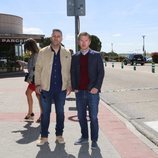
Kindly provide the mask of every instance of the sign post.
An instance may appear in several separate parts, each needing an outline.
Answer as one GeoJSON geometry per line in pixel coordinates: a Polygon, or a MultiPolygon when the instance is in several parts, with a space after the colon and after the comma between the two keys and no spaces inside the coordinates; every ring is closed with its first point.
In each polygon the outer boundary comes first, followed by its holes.
{"type": "Polygon", "coordinates": [[[77,53],[78,49],[78,45],[77,38],[80,31],[80,25],[79,16],[85,16],[85,0],[67,0],[67,16],[74,16],[75,18],[75,49],[77,53]]]}

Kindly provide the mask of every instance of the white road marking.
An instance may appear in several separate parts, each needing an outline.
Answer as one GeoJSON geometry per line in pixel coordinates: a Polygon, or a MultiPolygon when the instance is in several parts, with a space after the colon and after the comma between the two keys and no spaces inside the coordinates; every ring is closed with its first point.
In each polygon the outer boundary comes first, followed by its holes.
{"type": "Polygon", "coordinates": [[[158,132],[158,121],[153,121],[149,122],[144,122],[145,124],[157,132],[158,132]]]}

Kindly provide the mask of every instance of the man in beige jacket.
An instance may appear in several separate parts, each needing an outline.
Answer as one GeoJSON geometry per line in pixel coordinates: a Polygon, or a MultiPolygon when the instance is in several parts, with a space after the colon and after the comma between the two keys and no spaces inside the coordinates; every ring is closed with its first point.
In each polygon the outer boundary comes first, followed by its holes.
{"type": "Polygon", "coordinates": [[[64,140],[63,136],[64,122],[64,107],[66,95],[68,95],[71,91],[70,69],[71,59],[71,55],[69,51],[64,48],[61,44],[62,38],[62,34],[61,30],[57,29],[54,29],[52,33],[51,39],[51,43],[50,45],[43,48],[39,53],[36,64],[35,69],[35,78],[36,92],[40,94],[41,94],[40,100],[41,100],[42,109],[41,120],[41,136],[37,142],[37,145],[41,145],[45,144],[48,140],[48,134],[49,134],[48,130],[50,121],[50,117],[52,100],[54,100],[55,107],[56,113],[56,142],[62,144],[60,143],[65,143],[64,140]]]}

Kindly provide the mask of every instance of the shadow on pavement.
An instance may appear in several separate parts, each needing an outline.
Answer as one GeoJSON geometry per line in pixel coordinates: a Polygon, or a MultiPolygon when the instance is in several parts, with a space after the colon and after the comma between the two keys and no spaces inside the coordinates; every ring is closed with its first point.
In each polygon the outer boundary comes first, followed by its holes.
{"type": "Polygon", "coordinates": [[[38,139],[40,132],[40,125],[37,127],[33,127],[31,126],[33,122],[27,122],[27,124],[23,127],[27,129],[23,130],[12,131],[12,133],[21,133],[22,137],[22,138],[16,141],[17,143],[22,144],[27,144],[32,142],[38,139]]]}
{"type": "Polygon", "coordinates": [[[89,152],[89,144],[87,143],[82,145],[81,146],[78,154],[78,158],[91,158],[91,156],[89,152]]]}
{"type": "Polygon", "coordinates": [[[97,149],[93,150],[92,151],[90,156],[89,149],[89,144],[83,144],[80,149],[78,154],[78,158],[103,158],[100,152],[100,148],[98,147],[97,149]]]}
{"type": "Polygon", "coordinates": [[[47,143],[42,146],[40,146],[40,150],[37,155],[36,158],[45,158],[43,157],[48,158],[74,158],[76,157],[72,155],[67,153],[65,150],[65,144],[60,144],[56,143],[56,145],[54,151],[51,151],[51,150],[48,143],[47,143]]]}
{"type": "Polygon", "coordinates": [[[99,146],[96,150],[92,150],[91,154],[91,158],[103,158],[100,151],[100,150],[99,146]]]}

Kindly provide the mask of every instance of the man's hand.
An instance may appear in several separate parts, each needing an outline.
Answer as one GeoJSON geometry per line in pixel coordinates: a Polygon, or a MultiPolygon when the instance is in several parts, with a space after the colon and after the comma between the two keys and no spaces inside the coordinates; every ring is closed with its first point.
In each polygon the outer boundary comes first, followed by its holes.
{"type": "Polygon", "coordinates": [[[92,88],[90,92],[92,94],[96,94],[98,91],[98,89],[96,88],[92,88]]]}
{"type": "Polygon", "coordinates": [[[71,87],[70,87],[65,90],[67,91],[66,95],[69,95],[70,94],[72,90],[71,87]]]}
{"type": "Polygon", "coordinates": [[[35,90],[37,94],[41,94],[41,86],[40,85],[36,86],[36,89],[35,90]]]}

